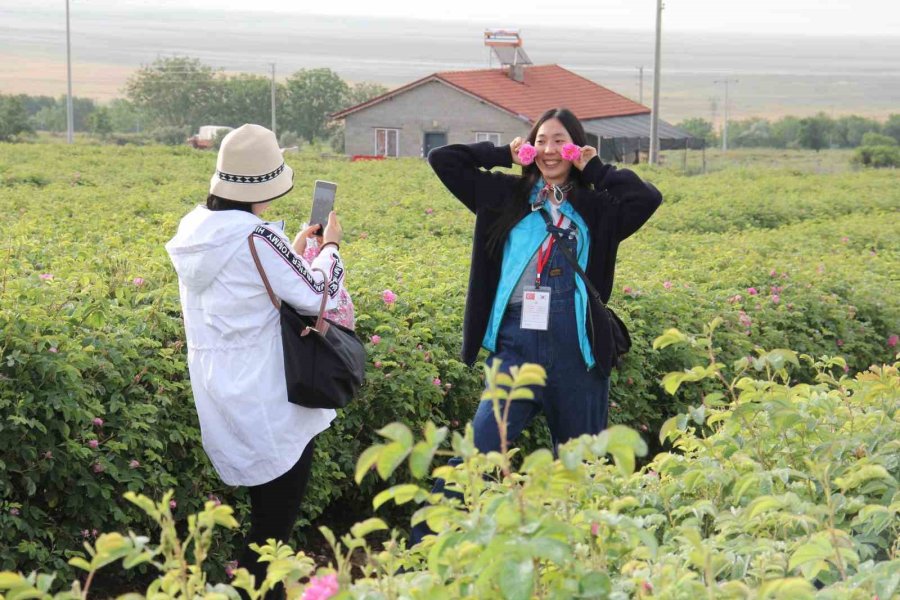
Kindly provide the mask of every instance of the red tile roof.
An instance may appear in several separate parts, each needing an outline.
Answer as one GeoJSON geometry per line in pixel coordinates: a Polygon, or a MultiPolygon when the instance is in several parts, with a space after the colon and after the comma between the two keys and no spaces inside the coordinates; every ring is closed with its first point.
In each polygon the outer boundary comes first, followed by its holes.
{"type": "Polygon", "coordinates": [[[331,118],[341,118],[429,81],[438,80],[464,91],[514,115],[521,115],[533,122],[548,109],[562,106],[570,109],[580,120],[650,113],[650,109],[621,95],[557,65],[525,66],[523,83],[510,78],[506,70],[501,68],[479,70],[439,72],[406,85],[366,102],[334,114],[331,118]]]}

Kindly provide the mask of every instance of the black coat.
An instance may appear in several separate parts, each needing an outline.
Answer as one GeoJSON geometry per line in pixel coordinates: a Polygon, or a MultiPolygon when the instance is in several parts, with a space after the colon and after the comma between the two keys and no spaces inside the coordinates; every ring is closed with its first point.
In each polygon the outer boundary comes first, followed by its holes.
{"type": "MultiPolygon", "coordinates": [[[[512,167],[512,156],[510,146],[495,147],[490,141],[471,144],[455,144],[434,149],[428,154],[429,163],[445,186],[476,216],[469,283],[464,318],[462,358],[469,365],[475,362],[484,337],[500,278],[502,256],[488,252],[488,240],[503,206],[507,206],[520,184],[521,176],[489,172],[493,167],[512,167]]],[[[595,156],[587,164],[581,174],[582,183],[589,184],[569,196],[569,201],[585,221],[590,231],[591,243],[586,273],[606,304],[612,291],[618,244],[641,227],[661,204],[662,196],[656,188],[640,179],[634,172],[603,163],[595,156]]],[[[588,329],[594,357],[602,372],[608,375],[616,358],[608,316],[604,311],[588,310],[588,329]]]]}

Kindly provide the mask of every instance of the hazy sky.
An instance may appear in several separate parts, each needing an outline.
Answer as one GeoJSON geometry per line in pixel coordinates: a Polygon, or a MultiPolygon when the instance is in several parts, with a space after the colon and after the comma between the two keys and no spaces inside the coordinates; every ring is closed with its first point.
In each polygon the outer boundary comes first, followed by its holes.
{"type": "MultiPolygon", "coordinates": [[[[70,0],[74,5],[103,6],[129,6],[187,8],[222,10],[257,10],[349,16],[371,16],[472,21],[481,26],[520,28],[536,27],[542,23],[557,26],[646,30],[653,28],[656,1],[649,0],[382,0],[70,0]]],[[[896,0],[667,0],[664,12],[664,29],[671,31],[715,31],[815,35],[883,35],[900,36],[900,3],[896,0]]],[[[27,0],[35,4],[57,4],[63,0],[27,0]]],[[[23,0],[0,0],[0,6],[9,5],[23,0]]]]}

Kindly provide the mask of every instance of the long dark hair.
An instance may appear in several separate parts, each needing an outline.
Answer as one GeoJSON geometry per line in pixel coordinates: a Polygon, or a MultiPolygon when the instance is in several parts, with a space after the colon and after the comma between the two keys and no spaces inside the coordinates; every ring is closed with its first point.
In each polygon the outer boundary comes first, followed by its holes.
{"type": "MultiPolygon", "coordinates": [[[[519,183],[511,198],[499,208],[501,214],[490,231],[487,243],[488,252],[494,255],[500,254],[509,232],[530,210],[529,199],[532,188],[541,176],[537,163],[533,162],[523,168],[519,183]]],[[[538,131],[545,122],[551,119],[558,119],[569,134],[573,143],[580,147],[587,145],[587,139],[582,124],[569,109],[560,107],[548,110],[537,120],[528,134],[527,141],[534,146],[538,131]]],[[[569,173],[569,180],[575,184],[570,196],[577,194],[582,184],[579,170],[574,168],[569,173]]]]}
{"type": "Polygon", "coordinates": [[[211,194],[209,194],[207,198],[207,208],[213,211],[234,210],[238,210],[250,213],[253,213],[252,203],[247,203],[230,200],[211,194]]]}

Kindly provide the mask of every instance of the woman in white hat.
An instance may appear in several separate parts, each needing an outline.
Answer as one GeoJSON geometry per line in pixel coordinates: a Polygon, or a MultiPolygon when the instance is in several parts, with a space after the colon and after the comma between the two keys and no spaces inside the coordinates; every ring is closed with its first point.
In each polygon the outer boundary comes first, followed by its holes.
{"type": "Polygon", "coordinates": [[[334,410],[304,408],[287,402],[279,314],[271,302],[252,255],[248,238],[252,235],[260,262],[276,295],[304,314],[317,314],[323,294],[329,295],[327,307],[333,309],[342,286],[343,267],[339,251],[342,229],[333,211],[324,230],[321,251],[311,264],[301,258],[308,239],[318,227],[305,228],[291,243],[278,224],[264,222],[260,217],[272,201],[292,190],[293,171],[286,165],[273,133],[264,127],[248,124],[229,133],[222,142],[206,206],[198,206],[181,220],[176,236],[165,245],[177,272],[186,333],[190,379],[200,423],[203,447],[220,477],[228,485],[248,486],[251,503],[250,530],[238,562],[262,581],[267,567],[247,545],[273,538],[286,541],[291,534],[310,474],[315,436],[327,428],[335,416],[334,410]],[[333,284],[326,288],[321,271],[328,273],[333,284]]]}

